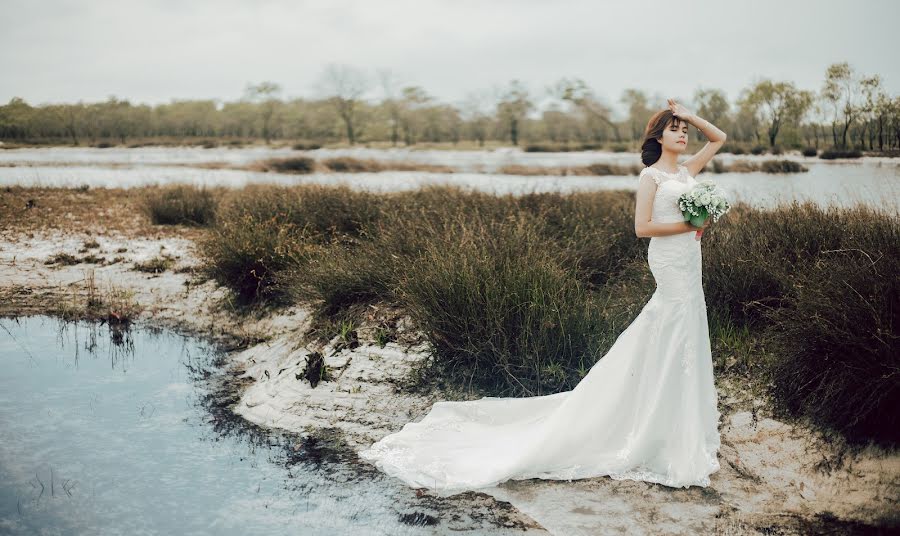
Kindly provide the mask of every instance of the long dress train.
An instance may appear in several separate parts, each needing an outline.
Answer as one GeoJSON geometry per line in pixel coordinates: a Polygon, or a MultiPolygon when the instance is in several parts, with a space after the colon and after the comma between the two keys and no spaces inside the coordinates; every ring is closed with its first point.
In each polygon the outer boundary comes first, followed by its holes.
{"type": "MultiPolygon", "coordinates": [[[[648,263],[656,283],[656,290],[639,314],[576,387],[569,391],[524,398],[489,397],[468,401],[438,401],[419,422],[411,422],[359,453],[360,457],[411,486],[429,488],[442,495],[491,487],[504,481],[534,478],[571,480],[598,476],[652,482],[674,487],[709,486],[709,475],[718,470],[719,416],[701,274],[701,244],[691,231],[664,237],[651,237],[648,249],[648,263]]],[[[653,180],[657,185],[651,219],[661,223],[683,221],[676,199],[697,182],[682,165],[674,175],[648,166],[640,173],[640,180],[653,180]]]]}

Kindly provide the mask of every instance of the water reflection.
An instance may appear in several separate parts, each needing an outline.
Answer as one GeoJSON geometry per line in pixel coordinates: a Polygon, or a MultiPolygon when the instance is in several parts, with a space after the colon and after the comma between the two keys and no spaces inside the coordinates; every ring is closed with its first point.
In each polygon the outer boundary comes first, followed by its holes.
{"type": "Polygon", "coordinates": [[[166,331],[143,329],[120,330],[107,325],[63,323],[42,316],[14,320],[0,319],[0,519],[0,533],[23,534],[45,533],[74,534],[121,533],[182,534],[434,534],[474,528],[488,534],[521,533],[521,529],[497,529],[474,518],[477,512],[459,511],[457,502],[417,497],[414,491],[361,463],[336,429],[307,435],[279,434],[244,422],[228,409],[237,400],[236,377],[222,372],[225,355],[205,342],[166,331]],[[431,518],[437,521],[437,527],[424,527],[431,518]]]}
{"type": "Polygon", "coordinates": [[[73,323],[58,321],[57,343],[61,348],[65,347],[69,336],[71,337],[73,350],[73,365],[76,369],[84,351],[92,357],[103,355],[109,360],[110,366],[113,370],[117,368],[126,373],[129,363],[129,358],[133,360],[135,350],[132,332],[127,325],[96,323],[89,323],[83,324],[84,329],[77,329],[73,323]]]}

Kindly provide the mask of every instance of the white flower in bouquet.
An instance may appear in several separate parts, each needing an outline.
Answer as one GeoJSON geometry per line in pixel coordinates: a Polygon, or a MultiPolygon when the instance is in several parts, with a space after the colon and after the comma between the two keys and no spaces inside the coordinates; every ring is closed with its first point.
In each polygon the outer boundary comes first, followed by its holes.
{"type": "MultiPolygon", "coordinates": [[[[697,227],[701,227],[707,218],[711,217],[715,222],[731,208],[724,190],[717,187],[712,180],[702,180],[695,187],[681,195],[678,200],[679,209],[681,210],[685,220],[697,227]]],[[[698,241],[702,234],[703,230],[699,229],[696,234],[698,241]]]]}

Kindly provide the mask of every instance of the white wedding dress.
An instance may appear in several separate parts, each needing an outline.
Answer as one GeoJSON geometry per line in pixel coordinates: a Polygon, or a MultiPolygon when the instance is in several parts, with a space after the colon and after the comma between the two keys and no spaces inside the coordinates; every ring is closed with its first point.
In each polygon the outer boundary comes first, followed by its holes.
{"type": "MultiPolygon", "coordinates": [[[[443,496],[494,486],[509,479],[576,479],[601,476],[658,483],[672,487],[709,486],[709,475],[718,470],[719,422],[704,294],[701,282],[701,242],[690,232],[650,239],[647,259],[656,284],[655,292],[638,315],[573,390],[548,395],[522,398],[487,397],[469,401],[438,401],[419,422],[411,422],[362,451],[358,456],[411,486],[428,488],[443,496]]],[[[652,221],[662,223],[683,221],[676,198],[697,183],[682,164],[675,175],[649,167],[641,171],[640,180],[653,180],[658,186],[653,200],[652,221]]]]}

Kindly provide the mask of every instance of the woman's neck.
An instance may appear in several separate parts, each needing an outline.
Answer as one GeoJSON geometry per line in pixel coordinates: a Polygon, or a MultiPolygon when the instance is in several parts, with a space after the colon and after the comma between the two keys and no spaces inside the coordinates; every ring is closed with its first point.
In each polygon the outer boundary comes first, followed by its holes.
{"type": "Polygon", "coordinates": [[[656,162],[656,166],[664,171],[673,170],[670,172],[674,173],[678,168],[677,154],[673,152],[664,151],[656,162]]]}

